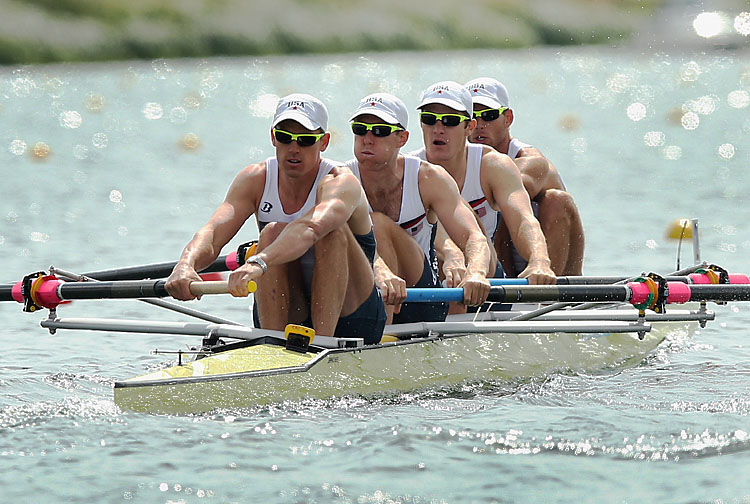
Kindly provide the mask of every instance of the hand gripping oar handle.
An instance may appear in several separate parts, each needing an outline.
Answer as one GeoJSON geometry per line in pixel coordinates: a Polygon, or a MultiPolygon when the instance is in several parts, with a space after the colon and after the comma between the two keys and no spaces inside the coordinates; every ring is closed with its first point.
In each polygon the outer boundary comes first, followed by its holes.
{"type": "MultiPolygon", "coordinates": [[[[224,281],[207,281],[197,282],[198,281],[190,283],[190,290],[193,295],[216,294],[225,294],[229,292],[228,287],[228,282],[224,281]]],[[[257,283],[251,280],[248,284],[248,293],[254,293],[257,289],[257,283]]]]}
{"type": "MultiPolygon", "coordinates": [[[[40,275],[27,281],[17,282],[10,291],[10,299],[23,303],[29,312],[41,308],[53,309],[66,301],[88,299],[109,299],[166,297],[170,295],[165,288],[166,280],[134,280],[94,282],[64,282],[51,275],[40,275]]],[[[228,281],[210,281],[200,282],[196,281],[190,284],[190,290],[194,295],[215,294],[223,294],[228,293],[228,281]]],[[[256,282],[252,281],[248,283],[248,292],[253,293],[257,288],[256,282]]]]}

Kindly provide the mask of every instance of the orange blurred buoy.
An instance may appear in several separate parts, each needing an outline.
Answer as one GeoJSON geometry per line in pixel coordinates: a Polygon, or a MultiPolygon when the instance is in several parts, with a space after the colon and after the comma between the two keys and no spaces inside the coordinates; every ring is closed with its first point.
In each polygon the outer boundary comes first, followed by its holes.
{"type": "Polygon", "coordinates": [[[571,131],[578,130],[581,124],[580,120],[577,116],[570,114],[566,114],[560,118],[558,124],[561,129],[567,131],[571,131]]]}
{"type": "Polygon", "coordinates": [[[197,134],[193,133],[186,133],[181,139],[179,143],[182,148],[188,150],[194,150],[200,147],[201,144],[200,139],[197,134]]]}
{"type": "Polygon", "coordinates": [[[42,160],[47,158],[52,152],[50,146],[44,142],[39,142],[35,143],[29,152],[30,152],[32,159],[38,160],[42,160]]]}

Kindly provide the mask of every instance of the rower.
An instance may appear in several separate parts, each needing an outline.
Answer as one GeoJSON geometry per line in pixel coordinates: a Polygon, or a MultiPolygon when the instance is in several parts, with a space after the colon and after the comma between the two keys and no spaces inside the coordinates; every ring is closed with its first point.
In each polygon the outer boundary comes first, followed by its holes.
{"type": "MultiPolygon", "coordinates": [[[[530,284],[551,284],[555,282],[555,274],[551,269],[545,239],[539,224],[532,211],[528,194],[524,189],[518,169],[510,158],[490,147],[471,143],[467,140],[476,126],[476,122],[472,117],[473,106],[470,93],[466,88],[453,81],[443,81],[432,85],[423,92],[419,106],[424,145],[416,154],[423,159],[441,166],[456,180],[462,196],[471,205],[482,224],[488,239],[492,243],[501,211],[513,240],[522,256],[528,260],[528,265],[518,276],[528,279],[530,284]]],[[[496,268],[491,265],[490,270],[497,277],[503,276],[499,263],[496,268]]]]}
{"type": "Polygon", "coordinates": [[[313,327],[317,333],[328,336],[362,338],[366,344],[379,343],[385,322],[384,304],[375,283],[372,264],[376,246],[366,196],[357,178],[345,167],[320,155],[329,145],[330,135],[327,131],[328,111],[320,100],[305,94],[292,94],[279,99],[270,132],[271,141],[276,151],[275,157],[247,166],[234,179],[223,202],[208,221],[187,245],[166,284],[167,291],[175,298],[185,300],[196,298],[189,290],[190,281],[201,280],[196,272],[210,264],[251,215],[256,216],[260,233],[258,251],[229,276],[228,285],[233,296],[248,296],[247,284],[257,280],[258,288],[255,296],[256,324],[265,329],[282,330],[290,323],[313,327]]]}
{"type": "Polygon", "coordinates": [[[415,157],[400,154],[400,149],[408,140],[408,112],[402,100],[388,93],[374,93],[363,98],[350,119],[354,140],[354,159],[346,163],[360,180],[368,197],[377,243],[377,256],[375,262],[375,281],[384,298],[389,323],[428,322],[445,320],[448,310],[448,303],[402,303],[406,297],[406,287],[435,287],[440,285],[437,268],[437,258],[434,243],[436,224],[438,218],[453,241],[458,244],[467,259],[467,274],[462,280],[454,282],[450,272],[446,274],[448,286],[464,286],[464,304],[479,305],[485,301],[489,292],[489,283],[486,278],[490,252],[487,242],[470,209],[462,204],[456,183],[444,169],[415,157]]]}
{"type": "MultiPolygon", "coordinates": [[[[546,239],[552,269],[557,275],[572,276],[581,275],[584,249],[584,233],[579,212],[572,196],[567,190],[556,168],[538,149],[511,136],[510,127],[514,119],[514,110],[510,108],[508,92],[504,85],[494,78],[476,78],[464,85],[470,91],[473,103],[473,114],[478,124],[469,137],[470,142],[488,145],[511,158],[519,168],[524,186],[531,200],[532,207],[546,239]]],[[[527,264],[511,241],[507,225],[502,218],[494,242],[498,256],[508,276],[515,276],[526,268],[527,264]]]]}

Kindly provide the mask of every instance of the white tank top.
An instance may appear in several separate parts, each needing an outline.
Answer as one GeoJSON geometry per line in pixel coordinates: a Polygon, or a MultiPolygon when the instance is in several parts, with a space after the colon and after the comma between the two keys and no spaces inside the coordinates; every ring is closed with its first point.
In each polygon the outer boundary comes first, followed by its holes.
{"type": "Polygon", "coordinates": [[[516,138],[512,138],[509,144],[508,153],[507,153],[510,158],[515,159],[518,155],[520,151],[525,148],[532,147],[532,145],[522,142],[516,138]]]}
{"type": "MultiPolygon", "coordinates": [[[[484,145],[468,143],[466,172],[463,186],[461,190],[461,196],[469,203],[481,222],[488,236],[493,240],[497,229],[499,221],[499,212],[493,209],[489,204],[481,186],[481,163],[484,145]]],[[[426,160],[426,150],[423,148],[411,154],[426,160]]]]}
{"type": "MultiPolygon", "coordinates": [[[[419,190],[419,170],[421,159],[410,155],[404,155],[404,172],[401,203],[399,217],[396,222],[417,242],[424,253],[426,258],[430,259],[430,264],[435,256],[434,247],[435,225],[429,222],[419,190]]],[[[361,181],[361,176],[357,159],[352,159],[346,164],[361,181]]],[[[370,206],[370,211],[374,210],[370,206]]]]}
{"type": "Polygon", "coordinates": [[[267,222],[279,222],[288,223],[293,221],[300,217],[314,207],[316,200],[317,188],[322,178],[330,172],[336,165],[333,161],[322,157],[315,181],[305,202],[301,208],[295,212],[290,214],[285,213],[279,196],[278,183],[278,162],[275,156],[267,159],[265,186],[260,205],[256,214],[260,230],[267,222]]]}

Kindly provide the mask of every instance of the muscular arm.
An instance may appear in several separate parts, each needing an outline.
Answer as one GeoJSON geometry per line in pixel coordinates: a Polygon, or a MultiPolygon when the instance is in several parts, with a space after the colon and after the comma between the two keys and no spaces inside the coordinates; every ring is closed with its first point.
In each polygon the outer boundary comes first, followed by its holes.
{"type": "Polygon", "coordinates": [[[565,190],[565,187],[556,169],[553,165],[547,158],[543,156],[539,150],[533,147],[528,147],[521,150],[518,157],[513,160],[519,169],[521,173],[523,184],[532,201],[545,191],[551,189],[565,190]]]}
{"type": "Polygon", "coordinates": [[[426,163],[421,163],[419,179],[419,186],[425,207],[434,211],[440,224],[439,229],[443,228],[452,241],[460,247],[466,260],[466,276],[462,283],[465,288],[465,303],[475,305],[483,303],[489,293],[489,283],[486,279],[490,260],[490,250],[484,233],[478,224],[472,211],[462,199],[455,181],[443,168],[426,163]]]}
{"type": "Polygon", "coordinates": [[[318,188],[317,203],[309,212],[287,225],[277,239],[260,254],[268,265],[283,264],[299,258],[318,241],[332,231],[344,225],[352,218],[352,231],[358,234],[369,232],[370,224],[368,209],[362,202],[362,189],[354,175],[347,170],[334,170],[322,180],[318,188]]]}
{"type": "MultiPolygon", "coordinates": [[[[299,258],[317,242],[332,231],[348,224],[354,233],[359,234],[370,231],[371,223],[366,202],[363,196],[363,191],[355,176],[347,170],[334,169],[319,183],[316,205],[304,215],[286,225],[277,238],[257,255],[269,266],[284,264],[299,258]]],[[[247,287],[249,281],[256,280],[262,276],[263,270],[256,264],[245,264],[231,274],[228,283],[228,289],[234,296],[248,296],[247,287]]]]}
{"type": "Polygon", "coordinates": [[[456,287],[462,283],[466,273],[466,261],[462,250],[451,239],[439,220],[436,224],[436,232],[434,244],[436,254],[442,265],[442,270],[445,277],[445,282],[447,287],[456,287]]]}
{"type": "Polygon", "coordinates": [[[176,266],[167,281],[166,288],[173,297],[184,300],[196,298],[189,292],[189,282],[201,280],[196,271],[202,270],[217,258],[221,250],[239,230],[247,219],[254,213],[261,197],[265,179],[265,162],[245,167],[235,178],[230,186],[225,199],[206,224],[197,231],[191,241],[186,245],[176,266]]]}
{"type": "Polygon", "coordinates": [[[509,230],[513,242],[521,255],[528,259],[529,265],[520,276],[529,278],[530,283],[538,283],[545,284],[554,283],[555,277],[551,269],[545,238],[539,224],[532,211],[529,196],[523,185],[518,168],[508,156],[486,149],[482,159],[481,176],[483,190],[493,208],[502,212],[503,218],[509,230]]]}

